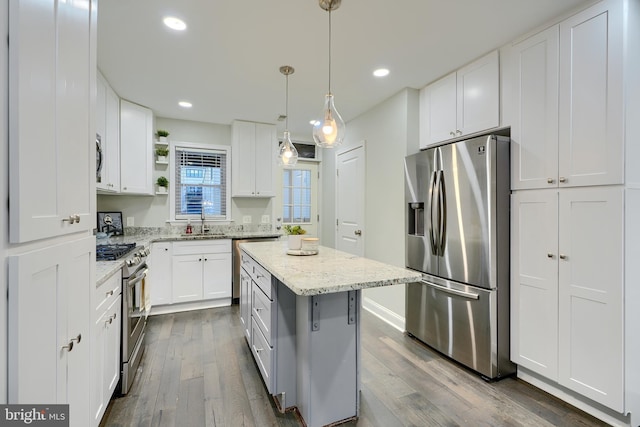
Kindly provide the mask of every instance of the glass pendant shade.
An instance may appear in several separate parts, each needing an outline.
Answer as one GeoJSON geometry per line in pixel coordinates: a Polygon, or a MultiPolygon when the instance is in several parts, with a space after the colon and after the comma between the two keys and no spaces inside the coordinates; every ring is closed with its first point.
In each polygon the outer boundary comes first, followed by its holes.
{"type": "Polygon", "coordinates": [[[297,163],[298,159],[298,154],[297,150],[291,141],[290,137],[290,133],[288,130],[284,130],[283,140],[279,150],[278,159],[278,164],[283,167],[293,167],[297,163]]]}
{"type": "Polygon", "coordinates": [[[344,140],[346,129],[344,121],[335,107],[333,94],[326,94],[324,107],[321,119],[315,121],[313,128],[313,137],[316,144],[317,145],[323,148],[331,148],[339,146],[344,140]]]}

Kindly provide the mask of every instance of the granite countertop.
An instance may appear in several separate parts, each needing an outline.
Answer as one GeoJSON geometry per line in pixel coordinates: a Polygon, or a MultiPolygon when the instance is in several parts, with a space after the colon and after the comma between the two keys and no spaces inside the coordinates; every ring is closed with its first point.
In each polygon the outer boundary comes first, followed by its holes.
{"type": "MultiPolygon", "coordinates": [[[[166,234],[162,233],[154,234],[147,234],[143,233],[139,234],[122,236],[114,236],[107,239],[96,239],[97,245],[104,244],[129,243],[136,243],[136,250],[146,248],[150,248],[152,243],[164,241],[183,241],[202,240],[225,239],[277,238],[280,237],[281,233],[258,231],[232,231],[223,233],[197,234],[188,235],[178,234],[166,234]]],[[[124,266],[125,257],[118,260],[112,261],[96,261],[96,286],[100,285],[124,266]]]]}
{"type": "Polygon", "coordinates": [[[259,242],[243,243],[239,246],[275,277],[298,295],[307,296],[392,285],[418,281],[423,277],[420,273],[365,258],[360,257],[330,248],[321,246],[317,255],[305,256],[297,256],[287,255],[287,241],[277,241],[275,242],[259,242]]]}

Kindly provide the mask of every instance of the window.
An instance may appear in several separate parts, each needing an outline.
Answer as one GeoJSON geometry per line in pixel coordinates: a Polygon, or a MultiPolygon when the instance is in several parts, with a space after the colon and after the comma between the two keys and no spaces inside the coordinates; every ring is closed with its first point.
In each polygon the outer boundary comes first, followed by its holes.
{"type": "Polygon", "coordinates": [[[311,170],[287,169],[283,169],[283,223],[311,223],[311,170]]]}
{"type": "Polygon", "coordinates": [[[229,148],[196,144],[176,143],[173,154],[175,168],[173,172],[174,195],[172,210],[176,220],[182,219],[201,218],[202,213],[209,220],[226,220],[230,219],[229,184],[228,174],[229,168],[229,148]]]}

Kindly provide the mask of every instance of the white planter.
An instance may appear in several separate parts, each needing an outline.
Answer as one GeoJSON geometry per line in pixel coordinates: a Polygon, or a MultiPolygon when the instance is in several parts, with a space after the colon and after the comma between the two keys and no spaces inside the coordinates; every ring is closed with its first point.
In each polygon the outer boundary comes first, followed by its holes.
{"type": "Polygon", "coordinates": [[[302,235],[288,235],[288,248],[291,250],[299,250],[301,249],[302,235]]]}
{"type": "Polygon", "coordinates": [[[158,138],[159,142],[167,142],[167,137],[162,136],[158,138]]]}
{"type": "Polygon", "coordinates": [[[158,156],[158,162],[165,162],[167,161],[167,157],[165,156],[158,156]]]}
{"type": "Polygon", "coordinates": [[[158,186],[158,193],[162,193],[163,194],[167,193],[167,187],[158,186]]]}

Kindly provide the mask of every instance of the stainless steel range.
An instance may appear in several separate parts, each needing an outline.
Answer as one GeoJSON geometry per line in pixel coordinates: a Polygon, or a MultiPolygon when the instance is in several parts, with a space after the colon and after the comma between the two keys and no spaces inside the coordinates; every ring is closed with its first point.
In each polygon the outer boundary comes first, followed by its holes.
{"type": "Polygon", "coordinates": [[[124,265],[122,269],[122,317],[120,394],[127,394],[131,387],[145,347],[144,342],[146,323],[150,307],[148,292],[145,285],[148,270],[146,259],[150,250],[143,248],[137,248],[135,243],[118,243],[116,244],[98,244],[96,250],[96,260],[101,261],[112,261],[124,258],[124,265]]]}
{"type": "Polygon", "coordinates": [[[122,272],[123,281],[122,306],[122,323],[121,354],[122,366],[120,388],[121,394],[127,394],[131,387],[145,347],[144,342],[146,323],[150,307],[149,300],[145,283],[148,272],[146,261],[149,252],[147,248],[132,251],[127,257],[122,272]]]}

